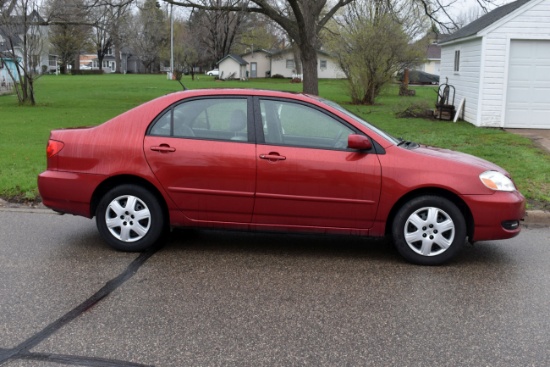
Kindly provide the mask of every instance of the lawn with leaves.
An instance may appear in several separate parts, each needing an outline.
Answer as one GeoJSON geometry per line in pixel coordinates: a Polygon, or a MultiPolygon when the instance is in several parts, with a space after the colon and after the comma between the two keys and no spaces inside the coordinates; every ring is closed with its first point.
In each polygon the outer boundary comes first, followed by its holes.
{"type": "MultiPolygon", "coordinates": [[[[0,197],[12,200],[32,200],[37,198],[36,177],[46,167],[45,150],[50,130],[58,128],[97,125],[147,100],[182,89],[178,82],[169,80],[163,75],[102,75],[68,76],[44,76],[36,82],[36,93],[37,107],[18,106],[15,96],[0,95],[0,197]]],[[[434,87],[416,87],[416,97],[398,97],[396,85],[389,87],[382,93],[375,106],[350,106],[345,80],[321,80],[319,85],[320,95],[344,105],[348,109],[394,135],[410,140],[469,153],[489,160],[508,170],[514,178],[521,192],[529,199],[531,208],[550,208],[550,154],[539,149],[528,139],[497,129],[477,128],[466,122],[455,123],[422,118],[396,118],[396,113],[403,111],[412,104],[425,108],[431,108],[435,102],[436,93],[434,87]]],[[[260,79],[252,81],[219,81],[201,74],[194,82],[188,75],[181,80],[187,88],[248,88],[271,89],[300,92],[303,85],[290,83],[289,79],[260,79]]]]}

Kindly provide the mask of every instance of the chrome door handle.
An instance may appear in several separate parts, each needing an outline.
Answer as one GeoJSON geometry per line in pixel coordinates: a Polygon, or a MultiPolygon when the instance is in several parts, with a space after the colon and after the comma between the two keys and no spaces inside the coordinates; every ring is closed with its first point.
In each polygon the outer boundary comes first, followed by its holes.
{"type": "Polygon", "coordinates": [[[157,151],[161,153],[165,153],[174,152],[176,151],[176,149],[167,145],[163,145],[159,146],[153,146],[149,148],[153,151],[157,151]]]}
{"type": "Polygon", "coordinates": [[[277,153],[270,153],[268,154],[260,154],[260,159],[262,159],[272,161],[277,161],[286,160],[286,156],[282,156],[277,153]]]}

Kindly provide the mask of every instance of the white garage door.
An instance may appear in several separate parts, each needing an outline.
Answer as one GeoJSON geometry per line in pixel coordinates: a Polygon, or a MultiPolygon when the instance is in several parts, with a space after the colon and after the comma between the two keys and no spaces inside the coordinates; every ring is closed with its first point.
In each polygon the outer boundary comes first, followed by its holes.
{"type": "Polygon", "coordinates": [[[505,121],[505,127],[512,128],[541,128],[550,129],[550,41],[540,40],[512,40],[511,43],[505,121]]]}

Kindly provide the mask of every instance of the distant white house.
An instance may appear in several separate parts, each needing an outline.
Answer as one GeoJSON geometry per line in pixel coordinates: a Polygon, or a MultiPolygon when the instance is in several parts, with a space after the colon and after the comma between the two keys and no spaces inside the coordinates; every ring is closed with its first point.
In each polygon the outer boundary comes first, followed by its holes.
{"type": "Polygon", "coordinates": [[[219,79],[237,79],[241,80],[246,79],[247,75],[247,66],[248,62],[238,55],[232,54],[228,54],[218,62],[219,74],[219,79]]]}
{"type": "Polygon", "coordinates": [[[28,64],[26,69],[35,73],[54,72],[57,70],[57,56],[49,54],[50,44],[48,38],[48,26],[42,25],[35,25],[46,23],[35,9],[25,19],[20,16],[9,16],[9,25],[0,26],[0,56],[6,60],[10,59],[14,62],[23,60],[23,42],[26,31],[27,45],[30,49],[27,55],[28,64]]]}
{"type": "Polygon", "coordinates": [[[435,43],[428,44],[426,51],[426,58],[424,62],[415,69],[428,73],[436,75],[440,75],[441,55],[441,46],[435,43]]]}
{"type": "Polygon", "coordinates": [[[271,58],[272,52],[263,49],[260,49],[241,55],[241,58],[247,63],[248,78],[259,78],[266,77],[270,76],[271,66],[271,58]]]}
{"type": "MultiPolygon", "coordinates": [[[[297,73],[296,62],[300,63],[300,60],[295,61],[294,53],[289,48],[272,54],[271,59],[271,75],[281,75],[288,78],[292,77],[297,73]]],[[[322,51],[317,51],[318,61],[318,77],[322,79],[335,79],[346,78],[336,59],[331,56],[327,53],[322,51]]]]}
{"type": "MultiPolygon", "coordinates": [[[[297,76],[297,70],[296,63],[293,51],[289,49],[275,52],[264,50],[255,50],[240,56],[232,54],[227,55],[218,62],[218,66],[220,71],[220,79],[242,79],[266,77],[280,75],[286,78],[291,78],[297,76]]],[[[318,77],[330,79],[341,78],[345,78],[345,75],[339,66],[335,58],[322,51],[318,51],[318,77]]]]}
{"type": "Polygon", "coordinates": [[[464,27],[440,42],[442,47],[440,84],[446,81],[456,89],[456,101],[465,100],[464,119],[477,126],[513,128],[539,128],[550,129],[550,0],[519,0],[499,7],[464,27]]]}

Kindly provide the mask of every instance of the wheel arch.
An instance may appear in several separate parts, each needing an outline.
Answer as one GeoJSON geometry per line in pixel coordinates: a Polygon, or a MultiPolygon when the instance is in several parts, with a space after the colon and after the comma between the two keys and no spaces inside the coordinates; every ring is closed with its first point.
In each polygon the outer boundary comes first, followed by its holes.
{"type": "Polygon", "coordinates": [[[152,193],[157,199],[166,217],[169,222],[169,213],[168,206],[164,197],[154,184],[152,184],[145,179],[137,176],[129,175],[120,175],[111,177],[104,181],[97,187],[92,196],[92,199],[90,205],[90,212],[93,217],[101,199],[108,191],[120,185],[131,184],[143,187],[152,193]]]}
{"type": "Polygon", "coordinates": [[[435,188],[431,187],[429,188],[423,188],[412,191],[401,197],[393,206],[388,216],[386,223],[385,234],[387,235],[391,235],[396,214],[403,205],[413,199],[422,196],[439,196],[445,198],[455,204],[461,212],[464,217],[467,227],[467,235],[469,239],[473,238],[474,230],[474,223],[473,216],[468,206],[459,196],[452,192],[441,188],[435,188]]]}

